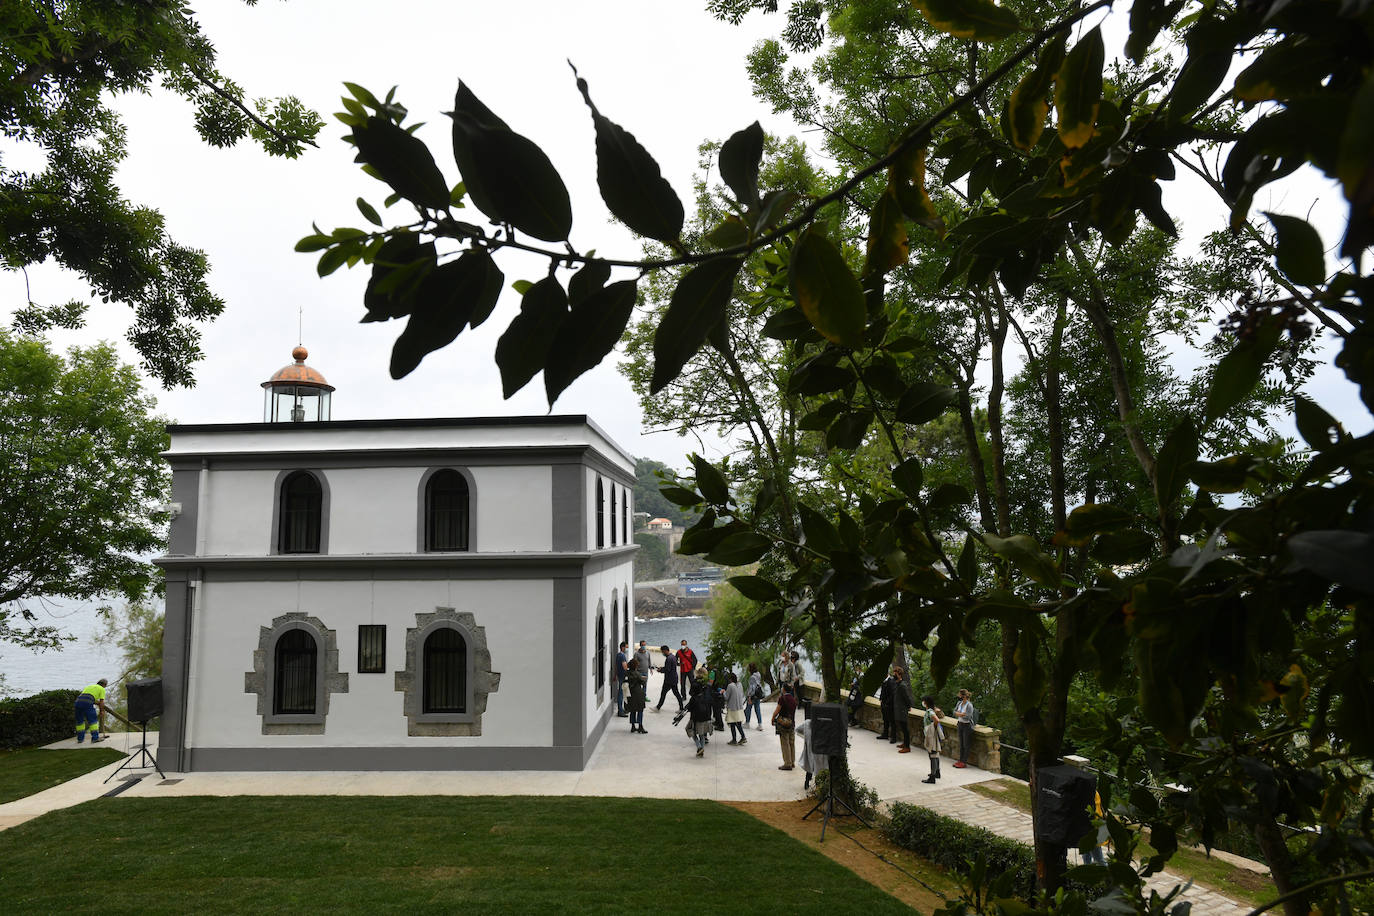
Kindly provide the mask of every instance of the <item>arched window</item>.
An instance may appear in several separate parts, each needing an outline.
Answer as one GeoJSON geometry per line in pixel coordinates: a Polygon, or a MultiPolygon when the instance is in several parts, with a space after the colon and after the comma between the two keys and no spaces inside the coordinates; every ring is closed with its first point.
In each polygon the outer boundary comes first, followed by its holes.
{"type": "Polygon", "coordinates": [[[467,647],[462,635],[456,628],[444,627],[433,631],[424,642],[423,679],[423,713],[465,713],[467,709],[467,647]]]}
{"type": "Polygon", "coordinates": [[[627,488],[623,493],[622,506],[622,542],[626,544],[630,543],[631,537],[630,533],[631,529],[630,523],[631,511],[630,492],[627,488]]]}
{"type": "Polygon", "coordinates": [[[605,629],[605,614],[599,614],[597,618],[595,642],[595,666],[594,670],[595,688],[598,692],[604,688],[606,680],[607,645],[605,629]]]}
{"type": "Polygon", "coordinates": [[[313,715],[316,711],[317,683],[317,642],[307,630],[298,628],[285,631],[276,642],[274,665],[273,713],[279,715],[313,715]]]}
{"type": "Polygon", "coordinates": [[[436,472],[428,480],[425,496],[425,511],[426,551],[467,551],[469,547],[469,491],[468,482],[461,473],[452,469],[444,469],[436,472]]]}
{"type": "Polygon", "coordinates": [[[287,476],[281,485],[278,548],[279,553],[320,553],[322,506],[322,488],[315,476],[307,471],[296,471],[287,476]]]}
{"type": "Polygon", "coordinates": [[[617,542],[617,503],[616,486],[612,483],[610,497],[610,513],[609,517],[610,525],[610,542],[611,546],[616,546],[617,542]]]}
{"type": "Polygon", "coordinates": [[[596,547],[601,548],[605,546],[605,519],[604,490],[602,478],[597,475],[595,491],[596,509],[595,513],[596,525],[596,547]]]}

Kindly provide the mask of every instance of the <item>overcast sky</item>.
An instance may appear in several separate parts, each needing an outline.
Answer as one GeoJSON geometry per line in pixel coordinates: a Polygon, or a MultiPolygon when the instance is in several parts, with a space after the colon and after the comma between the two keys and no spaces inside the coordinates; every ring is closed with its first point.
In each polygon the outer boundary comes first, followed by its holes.
{"type": "MultiPolygon", "coordinates": [[[[315,274],[315,255],[294,254],[293,245],[316,221],[325,232],[339,225],[365,225],[353,202],[360,194],[379,207],[388,190],[360,172],[333,116],[346,79],[382,94],[394,84],[450,181],[459,178],[450,158],[447,117],[459,77],[508,124],[546,149],[572,193],[575,247],[617,257],[636,257],[640,248],[624,229],[611,225],[596,188],[592,125],[566,61],[575,62],[602,112],[635,134],[657,159],[688,208],[698,143],[723,139],[758,118],[773,133],[796,132],[751,96],[743,59],[754,42],[781,27],[780,17],[753,16],[740,28],[713,20],[698,0],[669,3],[640,0],[463,2],[399,0],[386,4],[348,0],[266,0],[255,7],[221,0],[197,3],[204,31],[218,49],[221,69],[254,96],[294,94],[327,119],[318,147],[293,161],[268,157],[249,142],[230,150],[211,149],[196,136],[187,107],[163,92],[122,98],[117,105],[127,118],[130,155],[118,178],[128,199],[159,208],[174,239],[206,251],[213,265],[212,286],[228,303],[224,315],[204,329],[205,359],[196,366],[197,388],[157,393],[161,411],[180,423],[260,421],[263,381],[291,358],[300,314],[311,363],[335,386],[334,419],[537,414],[547,412],[541,378],[505,402],[492,352],[520,301],[508,288],[492,320],[432,355],[405,380],[391,381],[387,372],[390,349],[402,323],[359,324],[366,269],[342,270],[321,281],[315,274]]],[[[611,360],[579,379],[554,406],[555,413],[588,413],[629,451],[682,468],[695,440],[642,434],[637,401],[611,360]]],[[[124,338],[129,310],[95,304],[83,333],[51,335],[57,345],[111,339],[134,361],[124,338]]],[[[1165,198],[1193,238],[1225,223],[1218,205],[1195,217],[1191,202],[1211,195],[1180,181],[1165,198]]],[[[1369,418],[1350,389],[1327,371],[1319,383],[1318,400],[1355,428],[1369,428],[1369,418]]],[[[37,268],[28,275],[33,299],[50,304],[86,294],[80,284],[54,270],[37,268]]],[[[1317,218],[1329,247],[1338,245],[1339,194],[1323,188],[1317,218]]],[[[0,315],[24,299],[24,278],[0,273],[0,315]]],[[[542,276],[542,264],[498,258],[508,281],[542,276]]],[[[1304,217],[1310,196],[1304,189],[1296,212],[1278,196],[1265,205],[1304,217]]],[[[398,205],[393,222],[407,219],[398,205]]]]}

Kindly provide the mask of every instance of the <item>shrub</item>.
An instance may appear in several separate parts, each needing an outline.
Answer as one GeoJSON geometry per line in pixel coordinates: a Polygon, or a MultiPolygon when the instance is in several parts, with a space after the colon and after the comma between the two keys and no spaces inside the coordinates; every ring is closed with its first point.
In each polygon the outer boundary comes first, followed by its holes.
{"type": "Polygon", "coordinates": [[[960,874],[968,874],[978,854],[985,856],[989,880],[1008,872],[1012,877],[1012,893],[1023,899],[1033,899],[1035,892],[1035,860],[1033,850],[1024,844],[995,834],[985,829],[939,815],[933,811],[897,801],[892,806],[889,821],[881,828],[885,837],[896,844],[940,866],[960,874]]]}
{"type": "Polygon", "coordinates": [[[21,698],[0,699],[0,748],[10,749],[51,743],[72,736],[74,727],[73,709],[78,690],[53,690],[21,698]]]}
{"type": "Polygon", "coordinates": [[[810,794],[817,799],[823,799],[826,795],[829,782],[834,779],[834,796],[845,803],[865,818],[871,818],[875,815],[879,801],[877,792],[865,784],[853,778],[848,769],[846,757],[842,756],[830,757],[829,768],[818,772],[810,794]]]}

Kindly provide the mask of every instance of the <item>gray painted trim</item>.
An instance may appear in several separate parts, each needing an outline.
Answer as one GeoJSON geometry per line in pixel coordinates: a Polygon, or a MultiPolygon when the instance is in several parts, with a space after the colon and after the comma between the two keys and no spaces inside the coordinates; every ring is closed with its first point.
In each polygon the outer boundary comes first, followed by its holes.
{"type": "Polygon", "coordinates": [[[615,712],[615,703],[608,703],[599,720],[588,735],[585,742],[582,746],[582,759],[580,768],[584,768],[599,744],[615,712]]]}
{"type": "Polygon", "coordinates": [[[187,713],[191,624],[194,591],[186,571],[182,570],[167,576],[165,594],[163,673],[164,707],[159,732],[158,762],[166,770],[181,772],[186,770],[185,739],[187,713]]]}
{"type": "Polygon", "coordinates": [[[612,463],[598,452],[589,448],[584,451],[583,461],[584,465],[610,479],[623,484],[633,485],[636,479],[631,475],[627,475],[624,469],[612,463]]]}
{"type": "Polygon", "coordinates": [[[167,571],[201,568],[214,571],[216,581],[273,580],[286,581],[301,578],[422,580],[439,577],[459,579],[546,578],[577,577],[622,563],[631,563],[638,544],[590,553],[578,552],[552,553],[545,552],[488,554],[461,553],[336,555],[310,554],[283,554],[267,556],[157,557],[153,562],[167,571]]]}
{"type": "Polygon", "coordinates": [[[200,469],[197,467],[174,470],[172,477],[171,501],[181,504],[180,514],[173,518],[169,527],[169,554],[194,555],[196,551],[199,509],[199,491],[200,469]]]}
{"type": "Polygon", "coordinates": [[[327,476],[317,468],[283,468],[278,474],[273,485],[273,502],[270,520],[271,527],[269,545],[269,554],[286,556],[308,556],[312,554],[295,553],[285,554],[280,551],[279,536],[280,530],[281,494],[287,477],[302,469],[315,478],[321,488],[320,540],[318,554],[328,554],[330,510],[330,489],[327,476]]]}
{"type": "Polygon", "coordinates": [[[586,656],[580,649],[587,629],[584,589],[581,579],[564,579],[553,582],[552,623],[552,656],[550,662],[553,727],[552,742],[555,747],[580,746],[585,732],[585,714],[588,680],[592,681],[590,689],[595,690],[594,673],[583,667],[586,656]]]}
{"type": "MultiPolygon", "coordinates": [[[[274,470],[289,466],[293,468],[372,468],[427,467],[432,465],[499,466],[585,465],[587,454],[593,451],[590,446],[496,446],[492,447],[448,447],[356,450],[352,449],[300,451],[190,452],[164,452],[163,456],[172,468],[177,470],[199,468],[202,461],[209,461],[212,467],[239,470],[274,470]]],[[[634,481],[621,468],[615,468],[616,475],[623,481],[634,481]]]]}
{"type": "Polygon", "coordinates": [[[257,694],[257,714],[262,717],[262,734],[324,734],[330,693],[348,693],[348,673],[340,672],[336,631],[326,627],[321,620],[301,612],[289,612],[273,619],[270,627],[260,627],[259,647],[253,653],[253,670],[245,673],[245,693],[257,694]],[[317,657],[315,692],[315,712],[310,714],[278,714],[274,712],[276,646],[285,633],[298,629],[306,631],[315,640],[317,657]]]}
{"type": "Polygon", "coordinates": [[[583,510],[585,494],[585,477],[580,463],[576,465],[556,465],[552,467],[552,503],[551,508],[552,530],[552,547],[554,551],[586,551],[587,547],[583,510]]]}
{"type": "Polygon", "coordinates": [[[430,467],[422,474],[417,491],[417,529],[416,552],[421,553],[450,553],[477,552],[480,548],[477,540],[478,534],[475,524],[478,494],[475,479],[467,468],[451,465],[439,465],[430,467]],[[427,509],[428,505],[427,488],[432,477],[440,470],[453,470],[460,474],[466,482],[468,489],[467,523],[467,547],[465,551],[426,551],[427,509]]]}
{"type": "Polygon", "coordinates": [[[590,426],[611,442],[609,437],[585,415],[548,415],[439,418],[402,418],[317,421],[299,424],[285,424],[264,422],[192,424],[168,424],[166,428],[169,433],[180,431],[197,432],[246,432],[270,430],[281,428],[301,431],[327,429],[397,429],[420,428],[470,428],[524,426],[590,426]]]}
{"type": "Polygon", "coordinates": [[[254,748],[201,747],[190,749],[190,769],[196,771],[478,771],[524,770],[582,771],[591,753],[580,744],[564,747],[465,747],[446,742],[442,747],[288,747],[254,748]]]}

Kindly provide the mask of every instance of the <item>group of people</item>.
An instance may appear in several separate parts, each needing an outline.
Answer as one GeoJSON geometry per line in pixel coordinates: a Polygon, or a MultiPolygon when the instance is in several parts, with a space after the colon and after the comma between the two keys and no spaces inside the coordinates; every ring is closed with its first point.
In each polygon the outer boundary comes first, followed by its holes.
{"type": "MultiPolygon", "coordinates": [[[[909,753],[911,749],[909,714],[915,704],[905,669],[895,665],[880,687],[878,696],[882,718],[882,729],[876,739],[897,743],[899,729],[902,736],[897,753],[909,753]]],[[[944,714],[930,694],[922,697],[922,719],[920,744],[927,751],[930,767],[929,776],[922,782],[934,784],[940,777],[940,756],[945,740],[944,728],[940,721],[944,714]]],[[[966,768],[973,741],[973,729],[977,722],[977,711],[972,702],[972,693],[966,689],[960,689],[954,709],[958,732],[959,755],[955,768],[966,768]]],[[[855,723],[855,714],[863,702],[856,677],[851,688],[849,700],[851,724],[855,723]]]]}

